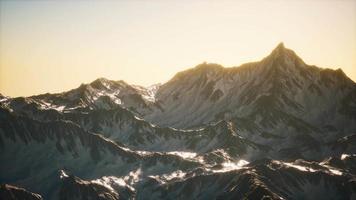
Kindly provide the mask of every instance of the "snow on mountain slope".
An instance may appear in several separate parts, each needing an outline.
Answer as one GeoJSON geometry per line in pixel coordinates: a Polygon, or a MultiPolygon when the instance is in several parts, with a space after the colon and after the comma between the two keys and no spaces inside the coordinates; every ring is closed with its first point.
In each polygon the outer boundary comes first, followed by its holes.
{"type": "Polygon", "coordinates": [[[247,151],[259,151],[262,146],[247,140],[242,137],[236,132],[229,122],[223,121],[205,127],[201,129],[191,130],[181,130],[170,128],[158,127],[138,118],[128,110],[121,108],[117,108],[109,111],[105,110],[98,110],[92,111],[84,115],[79,113],[69,113],[65,114],[65,119],[72,121],[90,131],[100,133],[114,141],[126,145],[131,149],[142,151],[156,151],[165,152],[173,151],[194,152],[199,154],[211,152],[220,149],[225,149],[229,155],[237,157],[246,156],[247,151]]]}
{"type": "Polygon", "coordinates": [[[155,96],[157,91],[161,85],[160,83],[156,84],[150,86],[146,88],[147,87],[144,87],[136,85],[133,85],[131,86],[138,90],[142,97],[146,100],[154,103],[156,101],[155,96]]]}
{"type": "MultiPolygon", "coordinates": [[[[263,146],[247,140],[236,132],[229,122],[223,121],[213,124],[201,129],[191,130],[180,130],[167,127],[160,127],[149,123],[137,117],[129,110],[118,106],[109,110],[105,109],[86,110],[85,112],[64,112],[56,110],[52,110],[42,109],[40,105],[35,102],[30,98],[13,99],[8,105],[15,113],[42,121],[61,120],[71,121],[86,130],[100,134],[114,141],[119,145],[126,146],[134,150],[144,151],[175,152],[194,152],[200,155],[208,152],[209,156],[220,157],[212,152],[222,149],[230,156],[236,158],[240,158],[254,151],[259,152],[263,146]]],[[[264,147],[263,151],[269,148],[264,147]]],[[[217,160],[225,160],[223,158],[217,160]]]]}
{"type": "Polygon", "coordinates": [[[123,81],[112,81],[104,78],[100,78],[88,84],[83,84],[77,88],[66,92],[55,94],[46,94],[28,97],[32,101],[34,101],[40,105],[42,109],[54,109],[63,112],[80,111],[90,109],[90,110],[99,108],[108,109],[112,108],[116,106],[120,106],[133,109],[133,110],[142,112],[148,109],[148,105],[154,105],[154,93],[157,89],[158,86],[153,89],[130,85],[123,81]]]}
{"type": "Polygon", "coordinates": [[[23,185],[35,192],[38,192],[47,197],[54,195],[55,190],[59,182],[57,171],[61,169],[65,169],[86,178],[97,178],[110,175],[123,176],[141,168],[144,175],[156,175],[162,173],[168,173],[178,168],[185,170],[202,165],[197,162],[190,160],[186,160],[178,156],[162,153],[152,153],[149,155],[142,155],[129,149],[120,146],[108,139],[100,135],[85,131],[79,126],[69,121],[65,121],[61,120],[57,121],[45,122],[38,121],[11,113],[5,109],[0,109],[0,160],[3,162],[0,166],[0,178],[1,182],[13,183],[23,185]]]}
{"type": "Polygon", "coordinates": [[[351,174],[347,171],[320,163],[299,160],[294,162],[284,162],[266,159],[251,163],[239,169],[225,172],[207,174],[199,171],[193,171],[189,174],[185,175],[181,179],[177,179],[161,184],[154,179],[146,183],[138,193],[137,199],[144,199],[144,196],[150,193],[151,199],[311,199],[318,199],[321,197],[324,199],[354,199],[356,194],[355,175],[351,174]]]}
{"type": "Polygon", "coordinates": [[[56,171],[63,168],[72,170],[84,176],[97,176],[116,173],[118,172],[127,173],[133,168],[138,167],[138,163],[139,155],[130,151],[124,149],[98,135],[93,134],[86,132],[76,125],[70,122],[58,121],[43,123],[22,117],[12,116],[7,112],[1,109],[0,138],[0,144],[1,150],[0,159],[2,163],[0,167],[0,180],[23,185],[35,192],[49,192],[58,183],[56,173],[56,171]]]}
{"type": "Polygon", "coordinates": [[[295,53],[280,44],[271,54],[259,62],[248,63],[239,67],[225,68],[217,64],[204,63],[194,68],[179,73],[167,83],[144,87],[101,78],[72,90],[62,93],[13,98],[0,96],[0,183],[8,183],[23,187],[40,194],[47,199],[241,199],[245,198],[256,199],[264,198],[277,199],[317,199],[324,196],[331,199],[355,199],[356,111],[356,85],[340,70],[323,69],[305,64],[295,53]]]}
{"type": "MultiPolygon", "coordinates": [[[[253,133],[258,127],[256,124],[237,121],[236,125],[230,122],[222,121],[212,124],[200,129],[184,130],[155,126],[137,117],[129,110],[119,107],[114,108],[110,110],[102,109],[89,110],[85,112],[60,112],[53,110],[43,110],[34,106],[27,110],[23,107],[27,107],[31,104],[22,107],[21,111],[25,111],[29,113],[39,113],[36,118],[55,119],[68,120],[77,124],[86,130],[100,134],[114,141],[120,145],[129,147],[131,149],[140,151],[181,152],[182,155],[186,152],[192,152],[196,153],[195,160],[204,160],[210,163],[216,163],[223,162],[230,159],[255,158],[267,155],[276,158],[291,158],[296,159],[303,155],[311,157],[315,159],[320,159],[326,155],[335,155],[333,151],[329,153],[324,153],[330,148],[324,145],[324,138],[318,139],[306,134],[296,135],[290,135],[286,138],[267,132],[263,132],[263,140],[258,141],[253,133]],[[243,131],[251,134],[250,135],[242,136],[243,131]],[[286,144],[272,145],[282,141],[286,144]],[[285,146],[288,148],[281,150],[285,146]],[[227,152],[227,156],[223,155],[227,152]]],[[[328,142],[332,142],[341,137],[336,134],[335,138],[328,140],[328,142]]],[[[26,114],[29,116],[35,116],[32,114],[26,114]]]]}
{"type": "Polygon", "coordinates": [[[120,195],[110,187],[105,186],[101,184],[98,184],[94,182],[84,181],[77,177],[71,175],[67,175],[64,171],[61,171],[61,177],[62,181],[58,199],[65,200],[69,200],[76,199],[80,200],[95,199],[117,200],[122,199],[120,195]]]}
{"type": "Polygon", "coordinates": [[[0,93],[0,103],[7,100],[8,98],[4,96],[0,93]]]}

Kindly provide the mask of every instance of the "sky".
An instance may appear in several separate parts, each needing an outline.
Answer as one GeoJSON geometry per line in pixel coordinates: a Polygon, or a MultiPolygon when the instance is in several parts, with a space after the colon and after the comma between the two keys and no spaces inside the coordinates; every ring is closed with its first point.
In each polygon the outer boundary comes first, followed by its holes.
{"type": "Polygon", "coordinates": [[[78,87],[82,83],[88,83],[100,77],[116,80],[124,80],[129,83],[147,86],[153,84],[166,82],[178,72],[204,62],[218,63],[226,67],[238,66],[246,62],[257,61],[266,56],[282,41],[287,48],[293,49],[307,64],[334,69],[341,68],[351,79],[356,80],[356,0],[289,0],[215,1],[209,0],[190,1],[186,0],[176,1],[154,0],[150,1],[136,0],[131,1],[79,0],[65,0],[61,1],[49,0],[11,0],[0,0],[0,93],[9,96],[26,96],[48,92],[52,93],[64,91],[78,87]]]}

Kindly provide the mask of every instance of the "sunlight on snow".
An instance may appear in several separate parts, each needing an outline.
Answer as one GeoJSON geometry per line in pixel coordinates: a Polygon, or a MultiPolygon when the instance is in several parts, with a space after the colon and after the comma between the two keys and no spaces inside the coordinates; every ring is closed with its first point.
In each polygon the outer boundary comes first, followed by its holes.
{"type": "Polygon", "coordinates": [[[298,165],[291,163],[283,162],[283,164],[287,166],[292,167],[301,171],[312,172],[316,172],[316,170],[312,169],[312,168],[299,165],[298,165]]]}
{"type": "Polygon", "coordinates": [[[341,160],[344,160],[349,157],[353,156],[354,157],[355,156],[356,158],[356,154],[342,154],[341,156],[341,160]]]}
{"type": "Polygon", "coordinates": [[[185,178],[183,177],[187,174],[186,173],[180,170],[176,170],[178,171],[175,171],[169,174],[164,174],[160,176],[159,175],[151,176],[147,176],[154,179],[162,184],[163,184],[171,180],[176,178],[180,179],[185,178]]]}
{"type": "Polygon", "coordinates": [[[134,191],[136,190],[131,186],[136,183],[140,180],[140,177],[142,172],[141,168],[140,168],[135,171],[131,171],[128,175],[124,177],[106,176],[103,177],[95,180],[93,180],[90,182],[102,185],[107,188],[114,192],[116,191],[112,188],[115,188],[115,184],[117,186],[126,187],[130,188],[133,192],[134,191]]]}
{"type": "Polygon", "coordinates": [[[60,170],[60,179],[66,178],[69,177],[65,171],[64,170],[60,170]]]}
{"type": "Polygon", "coordinates": [[[172,152],[167,152],[167,154],[176,155],[181,157],[185,159],[191,158],[189,159],[191,159],[197,156],[197,153],[192,152],[178,151],[170,151],[172,152]]]}
{"type": "Polygon", "coordinates": [[[222,168],[218,170],[211,170],[214,172],[227,172],[229,171],[241,169],[242,167],[248,164],[249,164],[249,162],[245,160],[242,160],[242,159],[237,162],[225,162],[221,164],[222,166],[222,168]]]}

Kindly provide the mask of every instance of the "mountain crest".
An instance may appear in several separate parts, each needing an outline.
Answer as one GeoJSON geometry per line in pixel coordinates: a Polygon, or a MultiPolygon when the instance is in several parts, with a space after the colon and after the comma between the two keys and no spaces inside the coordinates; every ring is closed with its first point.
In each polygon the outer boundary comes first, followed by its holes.
{"type": "Polygon", "coordinates": [[[275,49],[277,49],[284,50],[285,48],[284,43],[282,42],[280,42],[275,49]]]}
{"type": "Polygon", "coordinates": [[[215,63],[210,63],[204,62],[202,63],[197,65],[194,69],[201,70],[216,70],[224,68],[222,65],[215,63]]]}
{"type": "Polygon", "coordinates": [[[281,58],[285,58],[287,57],[292,58],[296,58],[300,59],[293,50],[289,49],[285,47],[283,42],[282,42],[278,44],[267,57],[268,58],[276,59],[281,58]]]}

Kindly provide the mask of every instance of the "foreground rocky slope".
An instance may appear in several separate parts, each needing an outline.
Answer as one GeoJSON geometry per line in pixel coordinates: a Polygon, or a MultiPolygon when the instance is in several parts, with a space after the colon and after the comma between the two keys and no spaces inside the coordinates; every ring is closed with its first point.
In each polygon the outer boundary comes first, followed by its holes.
{"type": "MultiPolygon", "coordinates": [[[[356,189],[355,175],[346,170],[331,166],[326,162],[316,163],[318,162],[307,162],[302,160],[298,160],[294,162],[283,162],[275,160],[264,159],[256,161],[240,169],[223,172],[207,174],[196,172],[199,175],[185,175],[183,180],[178,180],[165,183],[160,185],[155,185],[149,182],[146,186],[151,190],[158,192],[152,194],[155,199],[317,199],[321,197],[324,199],[354,199],[356,194],[356,189]],[[159,187],[154,189],[149,187],[159,187]]],[[[341,164],[346,161],[338,159],[341,164]]],[[[356,157],[352,157],[353,161],[356,157]]]]}
{"type": "Polygon", "coordinates": [[[165,84],[147,88],[128,84],[122,81],[112,81],[102,78],[63,93],[12,98],[0,94],[0,183],[8,183],[42,195],[46,199],[264,199],[317,199],[321,197],[332,199],[355,199],[356,111],[356,84],[340,70],[323,69],[305,64],[295,53],[280,44],[271,54],[259,62],[245,64],[239,67],[225,68],[216,64],[202,64],[178,74],[165,84]]]}
{"type": "Polygon", "coordinates": [[[294,162],[288,162],[266,159],[258,160],[252,163],[246,165],[233,167],[228,169],[208,171],[202,168],[197,168],[187,173],[181,171],[157,176],[150,176],[144,177],[140,180],[140,184],[133,188],[125,182],[129,182],[127,178],[113,177],[103,177],[100,179],[85,181],[73,175],[69,175],[64,171],[60,171],[60,186],[57,198],[62,199],[162,199],[311,199],[309,200],[321,198],[326,199],[355,199],[356,191],[355,175],[354,174],[356,157],[351,155],[345,155],[341,158],[330,158],[321,162],[309,162],[302,160],[298,160],[294,162]],[[353,163],[350,168],[342,168],[350,163],[353,163]]]}

